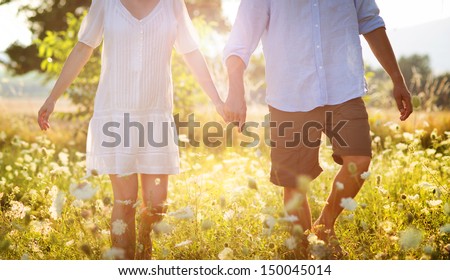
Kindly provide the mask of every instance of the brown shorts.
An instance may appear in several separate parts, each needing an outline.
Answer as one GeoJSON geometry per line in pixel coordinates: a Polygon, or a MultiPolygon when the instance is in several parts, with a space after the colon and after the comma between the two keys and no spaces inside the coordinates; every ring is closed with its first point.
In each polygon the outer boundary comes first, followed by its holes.
{"type": "Polygon", "coordinates": [[[326,134],[332,146],[334,161],[339,164],[343,163],[342,156],[371,156],[371,144],[370,129],[368,121],[368,115],[362,98],[356,98],[337,105],[327,105],[308,112],[284,112],[269,106],[271,127],[271,159],[272,163],[271,174],[271,182],[279,186],[296,188],[299,176],[306,176],[314,180],[322,171],[319,162],[319,150],[322,132],[326,134]]]}

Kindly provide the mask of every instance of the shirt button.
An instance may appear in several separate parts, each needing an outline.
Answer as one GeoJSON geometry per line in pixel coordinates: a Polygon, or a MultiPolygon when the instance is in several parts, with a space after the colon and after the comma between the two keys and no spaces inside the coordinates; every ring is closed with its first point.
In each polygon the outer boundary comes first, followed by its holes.
{"type": "Polygon", "coordinates": [[[317,24],[315,24],[315,27],[318,28],[320,26],[317,24]]]}
{"type": "Polygon", "coordinates": [[[314,3],[313,7],[314,5],[316,8],[317,4],[318,3],[314,3]]]}
{"type": "Polygon", "coordinates": [[[322,70],[323,68],[323,66],[319,66],[319,69],[322,70]]]}
{"type": "Polygon", "coordinates": [[[317,47],[318,50],[320,47],[320,45],[315,46],[317,47]]]}

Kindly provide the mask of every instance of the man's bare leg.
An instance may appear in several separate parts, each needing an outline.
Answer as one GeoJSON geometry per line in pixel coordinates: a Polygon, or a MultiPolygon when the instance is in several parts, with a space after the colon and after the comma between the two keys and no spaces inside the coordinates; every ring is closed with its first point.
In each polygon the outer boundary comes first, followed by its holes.
{"type": "Polygon", "coordinates": [[[343,198],[354,198],[357,194],[365,181],[360,177],[362,173],[368,170],[370,164],[371,158],[366,156],[343,156],[343,166],[336,176],[326,205],[323,209],[319,217],[314,224],[313,231],[315,231],[319,238],[327,242],[331,239],[336,237],[334,227],[336,221],[343,209],[340,205],[343,198]],[[344,188],[339,190],[337,186],[339,183],[343,184],[344,188]]]}

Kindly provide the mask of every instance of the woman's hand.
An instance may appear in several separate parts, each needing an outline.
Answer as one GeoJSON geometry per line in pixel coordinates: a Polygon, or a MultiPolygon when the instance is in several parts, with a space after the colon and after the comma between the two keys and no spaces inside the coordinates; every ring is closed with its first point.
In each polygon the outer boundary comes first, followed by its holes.
{"type": "Polygon", "coordinates": [[[50,127],[49,122],[49,118],[52,113],[53,113],[55,105],[56,102],[53,100],[48,98],[42,106],[38,113],[38,123],[41,129],[45,131],[49,129],[50,127]]]}
{"type": "Polygon", "coordinates": [[[225,106],[224,102],[220,100],[220,101],[215,103],[216,112],[221,116],[224,121],[226,121],[224,110],[224,106],[225,106]]]}

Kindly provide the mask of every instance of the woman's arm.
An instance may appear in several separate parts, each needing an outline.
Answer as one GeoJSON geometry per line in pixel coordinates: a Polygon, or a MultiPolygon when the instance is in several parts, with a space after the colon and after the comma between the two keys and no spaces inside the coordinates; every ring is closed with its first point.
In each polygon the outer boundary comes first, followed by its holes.
{"type": "Polygon", "coordinates": [[[199,50],[194,51],[183,55],[185,61],[192,72],[194,76],[208,96],[209,96],[215,106],[218,113],[223,117],[223,106],[224,104],[219,95],[212,79],[207,65],[203,56],[199,50]]]}
{"type": "Polygon", "coordinates": [[[78,42],[73,49],[70,54],[64,65],[60,75],[49,96],[39,111],[38,116],[38,121],[39,125],[42,130],[47,130],[50,128],[49,123],[49,118],[54,109],[55,104],[58,99],[67,89],[79,74],[89,59],[93,52],[93,48],[83,43],[78,42]]]}

